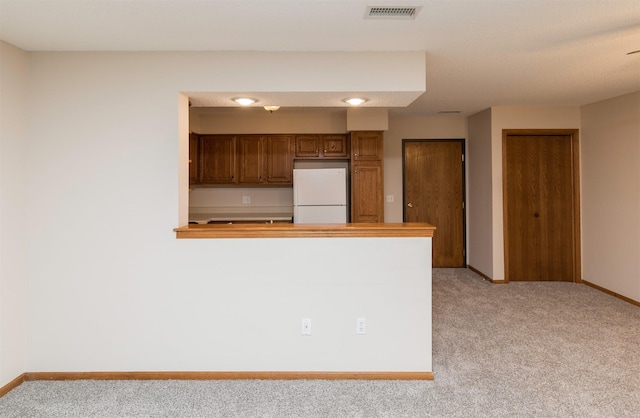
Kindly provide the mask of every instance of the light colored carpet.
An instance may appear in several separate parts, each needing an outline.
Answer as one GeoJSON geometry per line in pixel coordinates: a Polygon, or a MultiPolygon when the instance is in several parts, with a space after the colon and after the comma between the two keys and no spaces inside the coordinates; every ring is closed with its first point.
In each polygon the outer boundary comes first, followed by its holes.
{"type": "Polygon", "coordinates": [[[583,285],[547,282],[492,285],[466,269],[434,269],[434,381],[104,381],[26,382],[0,399],[0,417],[426,417],[640,417],[640,308],[583,285]]]}

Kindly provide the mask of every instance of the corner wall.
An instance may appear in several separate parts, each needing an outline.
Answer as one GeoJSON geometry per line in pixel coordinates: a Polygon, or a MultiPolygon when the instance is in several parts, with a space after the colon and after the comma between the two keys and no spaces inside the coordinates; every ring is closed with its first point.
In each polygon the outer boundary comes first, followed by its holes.
{"type": "MultiPolygon", "coordinates": [[[[188,102],[179,92],[235,89],[320,90],[341,87],[328,85],[332,79],[341,85],[363,80],[348,66],[329,66],[321,77],[309,77],[304,66],[318,66],[308,59],[325,57],[328,64],[338,62],[345,54],[156,53],[36,53],[30,53],[29,146],[26,181],[26,263],[27,291],[25,371],[257,371],[261,370],[366,371],[407,371],[427,369],[429,346],[416,343],[415,318],[429,322],[423,308],[429,295],[408,282],[404,287],[389,279],[399,272],[414,284],[423,283],[431,264],[416,265],[419,255],[431,250],[406,238],[398,241],[306,239],[234,239],[176,240],[174,231],[187,207],[188,102]],[[368,334],[363,339],[355,335],[354,322],[359,315],[368,319],[368,334]],[[313,318],[314,336],[300,337],[300,319],[313,318]],[[282,80],[264,78],[265,67],[272,73],[285,66],[282,80]],[[363,266],[352,266],[353,256],[368,260],[363,266]],[[325,256],[331,260],[326,269],[318,269],[325,256]]],[[[361,55],[366,67],[377,68],[370,59],[397,63],[403,54],[361,55]]],[[[380,71],[381,80],[367,73],[371,89],[385,83],[380,71]]]]}
{"type": "Polygon", "coordinates": [[[582,203],[583,279],[606,289],[640,302],[640,92],[637,92],[584,106],[581,109],[582,126],[581,137],[582,203]]]}
{"type": "Polygon", "coordinates": [[[493,246],[488,244],[493,241],[492,192],[492,141],[491,130],[492,110],[488,109],[469,117],[469,133],[467,166],[468,180],[467,186],[468,194],[467,212],[468,216],[468,252],[467,263],[471,266],[487,276],[493,278],[493,246]]]}
{"type": "Polygon", "coordinates": [[[0,228],[0,388],[25,372],[25,269],[25,176],[27,128],[27,107],[29,60],[27,53],[0,40],[0,228]]]}

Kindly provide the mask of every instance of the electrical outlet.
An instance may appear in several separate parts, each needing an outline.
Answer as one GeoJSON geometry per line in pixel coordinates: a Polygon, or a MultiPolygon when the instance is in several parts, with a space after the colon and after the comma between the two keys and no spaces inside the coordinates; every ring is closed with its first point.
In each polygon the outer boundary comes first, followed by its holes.
{"type": "Polygon", "coordinates": [[[249,196],[243,196],[242,199],[242,203],[245,204],[250,204],[251,202],[251,197],[249,196]]]}
{"type": "Polygon", "coordinates": [[[302,321],[302,323],[301,334],[305,336],[310,336],[311,334],[311,319],[307,318],[303,318],[302,321]]]}
{"type": "Polygon", "coordinates": [[[386,202],[391,203],[395,202],[394,201],[394,195],[386,195],[386,202]]]}
{"type": "Polygon", "coordinates": [[[357,318],[356,321],[356,334],[362,335],[366,334],[366,318],[357,318]]]}

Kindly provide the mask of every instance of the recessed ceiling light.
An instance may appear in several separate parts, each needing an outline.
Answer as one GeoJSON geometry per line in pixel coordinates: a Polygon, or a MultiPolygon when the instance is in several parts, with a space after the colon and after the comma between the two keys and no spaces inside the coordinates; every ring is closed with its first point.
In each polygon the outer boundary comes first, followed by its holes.
{"type": "Polygon", "coordinates": [[[256,99],[245,97],[238,97],[231,99],[235,102],[241,105],[246,106],[247,106],[255,103],[259,101],[256,99]]]}
{"type": "Polygon", "coordinates": [[[437,112],[440,114],[458,114],[462,112],[459,110],[444,110],[437,112]]]}
{"type": "Polygon", "coordinates": [[[350,105],[357,106],[366,102],[367,100],[368,99],[360,98],[351,98],[347,99],[342,100],[350,105]]]}
{"type": "Polygon", "coordinates": [[[280,106],[276,106],[272,105],[270,106],[264,106],[264,109],[272,113],[280,108],[280,106]]]}

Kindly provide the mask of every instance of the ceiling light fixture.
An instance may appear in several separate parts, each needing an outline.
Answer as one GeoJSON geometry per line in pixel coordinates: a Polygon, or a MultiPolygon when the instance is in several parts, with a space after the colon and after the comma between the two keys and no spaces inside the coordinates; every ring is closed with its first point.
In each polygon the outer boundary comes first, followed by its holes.
{"type": "Polygon", "coordinates": [[[264,109],[269,112],[272,113],[280,108],[280,106],[264,106],[264,109]]]}
{"type": "Polygon", "coordinates": [[[367,102],[367,99],[361,98],[351,98],[347,99],[344,99],[343,101],[353,106],[357,106],[367,102]]]}
{"type": "Polygon", "coordinates": [[[239,104],[244,106],[248,106],[257,102],[259,101],[256,99],[245,97],[235,97],[237,98],[232,98],[233,101],[239,104]]]}

